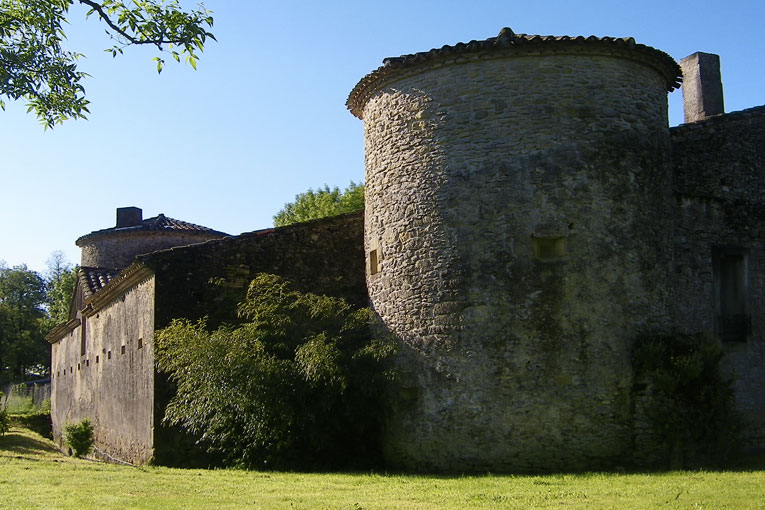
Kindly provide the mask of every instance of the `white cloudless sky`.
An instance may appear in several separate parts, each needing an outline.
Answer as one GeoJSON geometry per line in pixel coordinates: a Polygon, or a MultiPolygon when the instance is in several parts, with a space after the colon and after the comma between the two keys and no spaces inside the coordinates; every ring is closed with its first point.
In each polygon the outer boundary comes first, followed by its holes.
{"type": "MultiPolygon", "coordinates": [[[[234,234],[272,226],[272,216],[298,193],[325,185],[344,187],[364,180],[363,125],[344,108],[347,95],[358,81],[381,64],[383,58],[494,36],[506,25],[518,33],[550,35],[635,37],[636,41],[662,50],[678,60],[698,50],[720,54],[727,112],[765,104],[765,4],[764,0],[692,1],[643,0],[636,2],[573,0],[374,1],[343,2],[208,0],[204,5],[214,13],[217,42],[209,41],[196,70],[169,61],[161,75],[157,75],[151,48],[129,48],[117,59],[102,51],[111,44],[95,16],[85,22],[83,8],[73,6],[67,31],[67,48],[87,55],[79,69],[92,75],[83,82],[92,107],[88,120],[69,121],[46,132],[22,102],[10,103],[0,115],[0,259],[11,265],[25,264],[42,273],[52,250],[63,250],[72,263],[80,262],[76,237],[114,225],[116,207],[138,206],[147,218],[160,213],[234,234]]],[[[682,123],[681,91],[670,94],[670,126],[682,123]]]]}

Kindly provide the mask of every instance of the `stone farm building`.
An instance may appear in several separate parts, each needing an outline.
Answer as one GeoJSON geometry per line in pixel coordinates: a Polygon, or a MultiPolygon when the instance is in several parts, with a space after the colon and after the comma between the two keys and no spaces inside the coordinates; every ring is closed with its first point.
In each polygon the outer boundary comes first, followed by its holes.
{"type": "Polygon", "coordinates": [[[163,381],[153,370],[153,333],[174,318],[226,320],[250,279],[259,271],[283,275],[303,290],[344,297],[359,305],[371,304],[386,328],[400,340],[401,389],[391,399],[383,447],[391,466],[449,471],[480,470],[596,469],[619,462],[636,441],[630,352],[637,337],[658,332],[713,332],[724,341],[724,368],[735,377],[736,406],[744,418],[743,437],[746,448],[765,448],[765,106],[724,114],[717,56],[699,52],[682,60],[680,67],[669,55],[628,38],[530,36],[503,29],[498,36],[389,59],[358,83],[347,100],[350,111],[364,122],[366,157],[366,212],[232,236],[162,217],[142,221],[136,208],[118,210],[118,226],[79,238],[84,260],[70,321],[49,334],[53,352],[53,425],[57,439],[65,422],[91,417],[100,452],[136,464],[170,458],[174,444],[162,437],[163,381]],[[668,127],[667,94],[682,82],[687,123],[668,127]]]}

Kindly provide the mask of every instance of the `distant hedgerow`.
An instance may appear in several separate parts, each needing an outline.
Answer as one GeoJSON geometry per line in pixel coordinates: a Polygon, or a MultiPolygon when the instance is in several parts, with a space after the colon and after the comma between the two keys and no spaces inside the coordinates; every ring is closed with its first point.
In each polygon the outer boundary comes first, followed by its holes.
{"type": "MultiPolygon", "coordinates": [[[[10,427],[10,420],[7,412],[4,407],[0,406],[0,437],[6,434],[10,427]]],[[[2,404],[4,400],[4,393],[0,391],[0,404],[2,404]]]]}

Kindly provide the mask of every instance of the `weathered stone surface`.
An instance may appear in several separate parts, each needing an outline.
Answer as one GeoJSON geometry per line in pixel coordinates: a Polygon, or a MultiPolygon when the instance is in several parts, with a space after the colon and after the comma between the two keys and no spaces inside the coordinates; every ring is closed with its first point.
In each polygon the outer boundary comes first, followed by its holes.
{"type": "Polygon", "coordinates": [[[735,382],[736,404],[744,419],[743,437],[746,447],[765,448],[765,259],[765,112],[765,107],[758,107],[672,128],[671,133],[676,208],[674,213],[676,246],[672,279],[674,284],[673,307],[673,322],[677,328],[689,333],[704,331],[718,332],[716,304],[716,294],[713,253],[715,249],[733,248],[746,255],[748,305],[751,318],[751,332],[745,342],[725,343],[725,364],[735,382]]]}
{"type": "Polygon", "coordinates": [[[665,80],[653,67],[622,58],[574,54],[498,58],[430,69],[388,81],[364,106],[367,179],[365,251],[378,250],[380,273],[367,276],[371,300],[385,325],[403,341],[402,367],[409,376],[387,431],[387,456],[392,463],[405,467],[450,470],[490,469],[503,470],[594,468],[614,463],[631,447],[630,346],[637,334],[668,327],[668,275],[671,258],[669,143],[665,80]]]}
{"type": "Polygon", "coordinates": [[[54,438],[63,445],[62,430],[67,423],[75,423],[89,417],[94,428],[96,446],[98,450],[122,461],[142,464],[148,462],[153,455],[154,373],[153,339],[154,331],[154,299],[155,281],[152,275],[147,277],[124,293],[116,295],[110,303],[91,316],[84,317],[82,323],[65,337],[52,345],[52,389],[51,404],[54,438]],[[81,350],[84,326],[85,350],[81,350]]]}

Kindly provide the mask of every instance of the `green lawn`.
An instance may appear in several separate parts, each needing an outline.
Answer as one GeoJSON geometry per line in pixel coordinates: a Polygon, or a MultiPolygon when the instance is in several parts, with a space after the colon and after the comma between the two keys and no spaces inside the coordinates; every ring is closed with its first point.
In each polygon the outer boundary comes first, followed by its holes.
{"type": "Polygon", "coordinates": [[[623,509],[758,509],[765,508],[765,471],[715,472],[674,472],[658,474],[605,474],[601,473],[536,476],[476,476],[454,477],[372,474],[312,474],[226,470],[185,470],[156,467],[136,468],[75,459],[60,454],[53,443],[26,429],[14,428],[0,440],[0,508],[5,509],[172,509],[294,509],[311,508],[374,509],[552,508],[623,509]]]}

